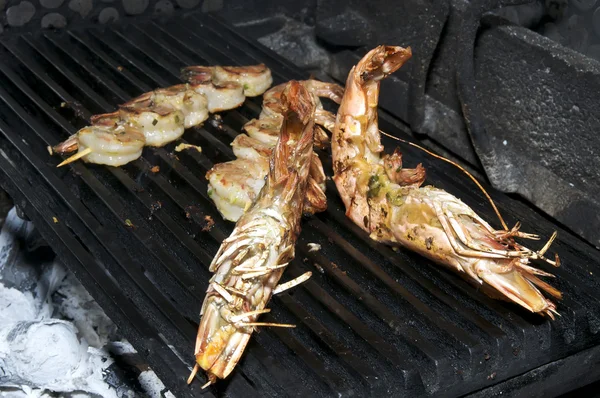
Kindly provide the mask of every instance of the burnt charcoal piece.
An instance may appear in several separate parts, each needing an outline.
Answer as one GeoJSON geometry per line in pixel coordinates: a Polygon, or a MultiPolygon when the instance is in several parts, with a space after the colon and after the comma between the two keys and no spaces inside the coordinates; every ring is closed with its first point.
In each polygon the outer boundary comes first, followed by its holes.
{"type": "Polygon", "coordinates": [[[260,43],[275,51],[299,67],[306,69],[314,69],[327,70],[330,62],[330,54],[316,42],[314,28],[291,19],[286,19],[282,28],[259,39],[260,43]]]}

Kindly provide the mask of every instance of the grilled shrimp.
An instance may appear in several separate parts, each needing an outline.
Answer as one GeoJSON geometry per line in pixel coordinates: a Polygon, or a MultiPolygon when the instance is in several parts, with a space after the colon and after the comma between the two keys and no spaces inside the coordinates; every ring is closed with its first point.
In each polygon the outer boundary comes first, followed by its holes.
{"type": "Polygon", "coordinates": [[[181,75],[182,79],[193,84],[201,84],[209,82],[219,85],[225,82],[236,82],[243,90],[243,94],[248,97],[254,97],[262,94],[272,85],[272,77],[270,69],[263,64],[258,65],[242,66],[194,66],[186,67],[181,70],[181,75]]]}
{"type": "MultiPolygon", "coordinates": [[[[282,101],[282,96],[287,83],[270,88],[264,95],[262,111],[258,119],[251,120],[243,128],[247,134],[240,134],[232,143],[233,151],[238,159],[216,165],[205,175],[209,181],[209,194],[223,217],[231,221],[236,221],[254,200],[265,183],[264,178],[268,170],[268,159],[278,140],[284,116],[285,106],[282,101]]],[[[313,80],[307,80],[301,82],[312,97],[316,107],[314,114],[315,127],[314,140],[316,146],[323,147],[328,143],[329,138],[321,126],[331,130],[335,124],[335,116],[323,108],[319,97],[328,98],[339,103],[344,91],[339,85],[313,80]]],[[[304,213],[313,214],[326,209],[325,185],[326,178],[320,158],[315,153],[311,161],[308,190],[305,198],[304,213]]]]}
{"type": "Polygon", "coordinates": [[[264,178],[256,178],[267,175],[269,168],[269,157],[261,157],[253,160],[241,158],[231,162],[216,164],[209,172],[206,176],[209,182],[209,187],[208,194],[222,214],[226,215],[225,219],[233,221],[237,221],[239,218],[255,200],[265,183],[264,178]]]}
{"type": "MultiPolygon", "coordinates": [[[[182,84],[155,90],[144,94],[119,106],[119,110],[111,113],[91,116],[92,126],[114,127],[127,125],[142,132],[145,137],[145,146],[161,146],[176,140],[182,136],[186,128],[200,125],[208,119],[209,114],[239,107],[245,100],[244,90],[251,95],[261,95],[272,82],[270,70],[263,65],[244,67],[201,67],[209,72],[187,73],[194,84],[182,84]]],[[[54,147],[56,152],[63,153],[75,151],[79,146],[78,135],[75,135],[54,147]]],[[[84,156],[81,151],[60,164],[64,165],[84,156]]],[[[99,156],[87,156],[85,160],[93,162],[95,158],[103,159],[103,153],[99,156]]],[[[86,155],[93,151],[92,147],[86,147],[86,155]]],[[[129,156],[130,161],[136,158],[129,156]]]]}
{"type": "Polygon", "coordinates": [[[77,156],[87,162],[115,166],[120,166],[138,158],[141,154],[145,143],[145,137],[141,132],[133,128],[121,125],[113,125],[109,126],[93,126],[83,128],[64,142],[52,148],[58,153],[63,153],[78,150],[77,156]]]}
{"type": "Polygon", "coordinates": [[[236,108],[242,105],[245,100],[243,89],[239,84],[232,82],[224,82],[220,84],[209,83],[190,85],[191,88],[198,93],[206,97],[208,104],[208,111],[211,113],[215,113],[236,108]]]}
{"type": "Polygon", "coordinates": [[[210,267],[210,271],[215,272],[210,282],[202,309],[195,351],[196,365],[189,381],[190,383],[199,367],[207,372],[209,384],[229,375],[239,360],[256,326],[292,326],[256,322],[258,315],[270,311],[265,308],[273,293],[286,289],[290,282],[276,287],[286,266],[294,257],[294,247],[300,229],[303,201],[306,191],[312,151],[315,107],[312,98],[302,84],[291,80],[282,95],[284,120],[278,144],[270,157],[270,166],[265,184],[255,201],[245,214],[240,217],[231,235],[224,240],[210,267]]]}
{"type": "Polygon", "coordinates": [[[149,108],[159,106],[164,106],[181,111],[184,118],[183,124],[184,128],[188,128],[199,125],[208,119],[209,115],[212,111],[209,106],[209,102],[206,96],[196,90],[191,86],[184,84],[158,89],[140,96],[120,106],[123,110],[149,108]]]}
{"type": "Polygon", "coordinates": [[[532,312],[554,317],[557,313],[555,304],[544,296],[538,288],[556,298],[560,298],[562,293],[537,277],[552,275],[529,265],[530,261],[538,259],[559,266],[558,256],[554,261],[543,257],[556,235],[537,253],[517,243],[515,237],[537,239],[535,235],[519,232],[519,225],[509,231],[497,231],[459,199],[444,191],[431,186],[420,187],[425,178],[425,170],[420,164],[414,169],[403,169],[400,151],[383,156],[377,117],[377,107],[380,81],[403,65],[411,56],[410,48],[379,46],[368,53],[351,71],[347,80],[344,96],[338,112],[332,139],[332,151],[335,183],[346,208],[346,215],[368,233],[372,239],[392,245],[401,245],[457,272],[467,280],[480,286],[491,296],[516,303],[532,312]]]}

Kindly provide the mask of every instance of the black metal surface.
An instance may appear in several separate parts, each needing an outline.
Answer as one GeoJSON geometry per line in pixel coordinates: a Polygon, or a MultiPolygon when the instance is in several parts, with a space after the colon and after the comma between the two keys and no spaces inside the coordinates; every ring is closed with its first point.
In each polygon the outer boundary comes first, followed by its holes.
{"type": "MultiPolygon", "coordinates": [[[[91,114],[113,110],[115,105],[156,87],[180,83],[177,74],[182,65],[266,63],[273,71],[275,84],[294,78],[308,78],[272,53],[242,37],[209,15],[195,14],[163,23],[141,21],[119,26],[1,37],[0,45],[0,184],[26,213],[47,240],[172,392],[179,396],[329,396],[420,395],[454,396],[473,392],[598,345],[600,299],[597,295],[600,256],[596,250],[562,230],[554,250],[560,253],[564,266],[556,271],[555,285],[566,294],[559,307],[562,317],[552,323],[512,305],[491,300],[454,275],[407,251],[396,252],[373,242],[345,217],[333,183],[328,184],[329,210],[304,222],[295,260],[284,273],[288,279],[310,270],[315,271],[311,281],[272,300],[272,313],[262,319],[297,324],[295,330],[264,329],[254,335],[235,373],[204,393],[199,390],[200,383],[184,384],[191,366],[200,305],[210,276],[207,268],[221,241],[233,227],[221,219],[207,196],[204,175],[213,163],[231,159],[230,143],[247,119],[259,115],[260,99],[251,99],[240,109],[224,113],[222,129],[212,122],[186,132],[183,141],[202,146],[203,151],[173,152],[174,144],[159,149],[145,149],[143,157],[119,169],[78,163],[57,170],[58,157],[50,157],[45,146],[55,144],[85,125],[91,114]],[[211,231],[203,231],[206,215],[217,222],[211,231]],[[320,242],[322,251],[308,253],[308,242],[320,242]],[[149,169],[157,164],[161,169],[155,173],[149,169]]],[[[456,169],[410,148],[403,148],[407,166],[422,162],[428,167],[428,182],[456,194],[488,220],[495,220],[483,195],[456,169]]],[[[522,221],[525,229],[548,237],[556,227],[524,205],[491,192],[508,222],[522,221]]],[[[381,128],[400,135],[395,121],[382,111],[381,128]]],[[[583,383],[580,378],[564,379],[574,388],[583,383]]],[[[390,152],[396,143],[383,140],[390,152]]]]}

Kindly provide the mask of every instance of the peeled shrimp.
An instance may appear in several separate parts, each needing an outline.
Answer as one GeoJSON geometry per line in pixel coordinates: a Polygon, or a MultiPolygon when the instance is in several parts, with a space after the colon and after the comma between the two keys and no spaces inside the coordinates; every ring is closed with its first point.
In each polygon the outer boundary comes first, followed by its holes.
{"type": "Polygon", "coordinates": [[[217,86],[225,82],[236,82],[243,90],[243,94],[247,97],[254,97],[262,94],[272,85],[272,77],[270,69],[263,64],[258,65],[244,66],[192,66],[181,69],[182,79],[193,84],[199,84],[211,82],[217,86]]]}
{"type": "Polygon", "coordinates": [[[344,203],[347,216],[368,233],[372,239],[395,246],[403,246],[455,271],[469,281],[479,286],[492,297],[499,297],[517,304],[532,312],[548,315],[552,319],[557,312],[555,304],[543,295],[538,288],[559,299],[562,293],[537,277],[553,275],[529,265],[532,260],[542,260],[557,266],[560,261],[547,259],[544,255],[556,235],[539,251],[534,251],[516,243],[515,238],[540,239],[535,235],[519,232],[519,225],[509,231],[497,231],[459,199],[444,191],[431,186],[420,187],[425,179],[425,170],[420,164],[414,169],[403,168],[400,151],[383,156],[377,117],[377,109],[380,81],[403,65],[411,56],[410,48],[379,46],[368,53],[351,71],[348,78],[343,99],[338,112],[332,139],[332,151],[335,184],[344,203]]]}
{"type": "Polygon", "coordinates": [[[145,137],[141,132],[133,128],[120,125],[112,125],[110,126],[92,126],[81,129],[77,133],[61,144],[53,148],[55,152],[62,153],[77,150],[80,158],[87,162],[107,165],[112,166],[120,166],[136,159],[141,155],[145,142],[145,137]]]}

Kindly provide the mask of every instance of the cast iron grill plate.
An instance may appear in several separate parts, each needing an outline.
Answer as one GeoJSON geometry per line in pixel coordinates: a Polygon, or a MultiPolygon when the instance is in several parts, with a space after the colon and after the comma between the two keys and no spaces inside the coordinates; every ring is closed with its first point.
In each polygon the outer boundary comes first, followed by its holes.
{"type": "MultiPolygon", "coordinates": [[[[328,183],[329,210],[304,221],[295,260],[284,273],[284,281],[312,269],[311,281],[271,300],[272,312],[261,320],[297,324],[295,329],[262,329],[254,335],[233,376],[202,393],[200,379],[188,387],[185,382],[193,363],[193,351],[199,311],[210,274],[207,268],[221,241],[231,232],[233,224],[223,221],[207,195],[206,171],[214,164],[234,157],[229,145],[246,121],[258,115],[262,98],[249,99],[242,108],[222,114],[222,125],[209,120],[203,127],[187,130],[182,141],[201,146],[202,153],[192,150],[174,152],[175,143],[162,148],[145,148],[143,157],[119,169],[77,162],[57,170],[61,158],[49,155],[46,147],[60,142],[86,124],[92,114],[113,111],[118,104],[154,88],[181,83],[177,76],[182,66],[266,63],[273,70],[274,84],[309,77],[264,48],[248,40],[212,16],[196,13],[181,19],[162,21],[144,20],[116,26],[1,37],[0,52],[0,183],[25,211],[60,256],[175,396],[326,396],[423,395],[452,396],[472,392],[597,345],[599,339],[598,252],[561,229],[553,250],[559,252],[564,266],[550,270],[558,276],[552,283],[566,295],[558,307],[562,316],[552,323],[510,304],[491,300],[454,274],[444,271],[418,255],[374,243],[345,217],[333,183],[328,183]],[[308,242],[321,243],[321,251],[308,253],[308,242]],[[207,215],[217,224],[206,231],[207,215]]],[[[497,227],[496,219],[482,193],[455,168],[409,147],[402,147],[407,167],[423,162],[428,171],[428,182],[455,194],[497,227]]],[[[556,227],[524,205],[494,192],[491,193],[508,222],[522,221],[524,230],[548,237],[556,227]]],[[[382,110],[382,129],[401,136],[397,122],[382,110]]],[[[397,143],[384,139],[389,152],[397,143]]],[[[331,175],[330,162],[325,156],[326,171],[331,175]]],[[[531,242],[538,249],[544,242],[531,242]]]]}

